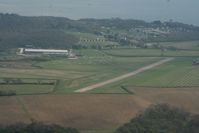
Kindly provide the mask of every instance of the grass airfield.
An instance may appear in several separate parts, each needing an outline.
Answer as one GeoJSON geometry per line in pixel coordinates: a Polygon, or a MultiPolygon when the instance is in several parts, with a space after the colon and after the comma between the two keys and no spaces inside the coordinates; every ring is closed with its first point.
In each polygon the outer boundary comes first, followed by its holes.
{"type": "Polygon", "coordinates": [[[152,104],[163,103],[167,103],[195,113],[199,113],[199,105],[197,101],[199,100],[199,66],[194,66],[192,61],[199,59],[199,51],[197,51],[199,41],[191,42],[163,43],[161,45],[169,46],[171,45],[181,49],[174,51],[166,51],[162,54],[160,50],[154,49],[125,49],[97,50],[89,49],[76,51],[80,57],[76,60],[71,60],[64,58],[59,58],[51,60],[39,61],[23,59],[16,57],[16,60],[0,61],[0,86],[0,91],[11,90],[16,91],[17,96],[7,97],[0,97],[0,106],[1,110],[0,116],[1,124],[5,123],[9,124],[17,122],[29,122],[33,119],[46,123],[54,123],[66,126],[74,127],[79,129],[84,133],[111,133],[119,126],[128,121],[140,112],[152,104]],[[113,78],[136,70],[142,67],[159,61],[167,57],[172,57],[176,58],[172,61],[138,74],[138,75],[83,93],[74,93],[75,90],[104,81],[108,80],[113,78]],[[7,78],[15,79],[20,79],[22,83],[27,83],[17,85],[13,83],[5,84],[7,78]],[[44,82],[54,81],[54,84],[47,85],[40,82],[44,82]]]}
{"type": "Polygon", "coordinates": [[[34,78],[55,79],[59,81],[55,88],[55,93],[72,93],[76,90],[86,86],[113,78],[113,77],[133,71],[143,66],[150,64],[164,58],[160,57],[142,57],[132,58],[114,57],[106,55],[101,51],[93,50],[82,50],[78,52],[82,55],[79,59],[75,60],[71,60],[64,58],[42,62],[34,63],[35,68],[23,68],[25,69],[19,68],[0,68],[1,77],[14,78],[34,78]]]}

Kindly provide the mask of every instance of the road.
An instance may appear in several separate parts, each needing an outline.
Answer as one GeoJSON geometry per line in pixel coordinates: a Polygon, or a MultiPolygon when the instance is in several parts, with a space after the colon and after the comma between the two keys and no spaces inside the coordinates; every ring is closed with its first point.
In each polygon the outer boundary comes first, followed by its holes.
{"type": "Polygon", "coordinates": [[[74,92],[78,93],[82,93],[98,88],[112,83],[128,78],[136,75],[140,73],[153,68],[163,64],[170,61],[174,59],[175,58],[167,58],[162,60],[161,60],[155,63],[142,67],[132,72],[125,74],[109,80],[95,84],[84,88],[79,89],[74,92]]]}

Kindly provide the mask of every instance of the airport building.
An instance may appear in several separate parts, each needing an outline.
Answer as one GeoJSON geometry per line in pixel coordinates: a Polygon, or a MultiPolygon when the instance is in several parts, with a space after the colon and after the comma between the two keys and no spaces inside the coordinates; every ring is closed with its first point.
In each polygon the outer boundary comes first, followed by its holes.
{"type": "Polygon", "coordinates": [[[38,49],[24,48],[19,48],[19,50],[18,54],[22,55],[27,54],[39,54],[54,55],[69,55],[69,51],[67,50],[63,50],[49,49],[38,49]]]}

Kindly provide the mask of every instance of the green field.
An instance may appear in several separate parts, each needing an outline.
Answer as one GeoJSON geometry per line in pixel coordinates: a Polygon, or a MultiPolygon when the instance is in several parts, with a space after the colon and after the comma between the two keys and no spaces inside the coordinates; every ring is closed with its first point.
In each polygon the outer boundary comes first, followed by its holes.
{"type": "Polygon", "coordinates": [[[12,91],[16,92],[17,95],[27,95],[32,94],[30,95],[35,94],[46,94],[52,92],[54,87],[53,85],[0,85],[0,91],[12,91]]]}
{"type": "Polygon", "coordinates": [[[106,86],[105,87],[93,90],[90,92],[99,93],[127,93],[123,90],[122,90],[121,86],[124,86],[129,89],[136,87],[144,87],[148,88],[152,87],[159,88],[171,88],[190,87],[198,87],[199,85],[199,66],[196,66],[192,65],[193,60],[197,59],[195,58],[176,58],[176,59],[170,62],[160,66],[147,71],[137,75],[135,77],[129,78],[125,80],[106,86]]]}
{"type": "Polygon", "coordinates": [[[119,43],[117,42],[112,42],[108,41],[102,36],[96,35],[89,33],[73,32],[68,32],[68,31],[65,33],[71,34],[77,37],[78,39],[79,37],[79,41],[78,44],[82,46],[87,46],[85,47],[90,48],[94,46],[99,45],[103,47],[110,46],[119,46],[119,43]],[[103,41],[93,41],[98,39],[101,40],[105,40],[103,41]],[[86,40],[88,41],[85,41],[86,40]]]}
{"type": "MultiPolygon", "coordinates": [[[[122,85],[133,86],[167,87],[168,86],[172,87],[185,86],[196,86],[198,85],[195,80],[198,80],[196,75],[197,71],[197,67],[192,66],[192,61],[197,58],[191,56],[199,56],[199,51],[182,50],[174,51],[169,50],[162,53],[161,50],[155,49],[120,49],[98,50],[90,49],[74,50],[80,57],[76,60],[70,60],[66,58],[55,58],[44,61],[26,61],[28,60],[17,62],[16,60],[14,63],[21,67],[25,66],[23,62],[31,64],[29,67],[23,69],[12,67],[14,68],[0,68],[1,77],[16,78],[54,79],[59,81],[55,88],[55,93],[71,93],[78,89],[104,81],[108,80],[115,77],[131,72],[139,68],[158,61],[164,58],[163,56],[177,57],[175,61],[158,67],[161,70],[157,70],[153,73],[151,72],[152,70],[128,79],[124,82],[120,82],[114,85],[110,85],[107,87],[114,90],[114,93],[127,93],[119,87],[122,85]],[[188,76],[175,81],[171,77],[176,77],[180,74],[188,76]],[[191,77],[195,75],[196,79],[192,80],[189,75],[193,75],[191,77]],[[184,72],[190,70],[188,69],[193,69],[189,74],[184,72]],[[191,58],[183,58],[180,56],[186,56],[191,58]],[[162,74],[160,79],[158,74],[162,74]],[[146,76],[141,76],[146,73],[146,76]],[[115,87],[120,89],[115,89],[115,87]]],[[[193,42],[186,43],[188,45],[192,44],[196,45],[197,41],[193,42]]],[[[113,92],[109,89],[105,92],[113,92]]],[[[45,89],[45,86],[40,87],[45,89]]],[[[176,45],[182,43],[175,43],[176,45]]],[[[3,61],[2,64],[6,64],[3,61]]],[[[185,45],[184,41],[183,45],[185,45]]]]}
{"type": "Polygon", "coordinates": [[[69,59],[56,60],[38,64],[41,67],[46,69],[62,71],[66,76],[65,77],[61,79],[59,86],[56,91],[60,93],[67,92],[72,92],[77,89],[103,81],[107,80],[116,76],[130,72],[139,68],[139,67],[147,65],[162,59],[161,57],[151,57],[153,58],[148,57],[126,58],[118,57],[114,57],[106,55],[103,52],[95,50],[80,50],[82,51],[77,51],[84,55],[77,60],[67,60],[69,59]],[[73,76],[69,74],[67,77],[67,73],[72,73],[70,72],[74,72],[73,76]]]}
{"type": "Polygon", "coordinates": [[[13,92],[17,94],[18,95],[41,94],[46,94],[54,91],[54,88],[56,87],[56,83],[59,81],[54,80],[44,79],[40,79],[24,78],[26,79],[22,78],[0,78],[0,92],[13,92]]]}
{"type": "Polygon", "coordinates": [[[133,48],[129,49],[116,49],[108,50],[104,50],[105,53],[113,56],[124,57],[151,57],[149,56],[154,57],[180,57],[195,56],[199,56],[199,51],[182,50],[166,50],[162,52],[160,49],[144,49],[136,48],[133,48]]]}
{"type": "Polygon", "coordinates": [[[100,82],[122,75],[135,70],[141,67],[152,63],[162,59],[162,57],[139,57],[133,58],[115,57],[104,54],[102,51],[89,49],[87,50],[79,50],[75,51],[80,57],[76,60],[72,60],[64,58],[60,58],[47,61],[33,63],[36,68],[28,68],[24,69],[16,68],[0,68],[1,75],[2,77],[19,78],[34,78],[55,79],[59,80],[59,81],[56,87],[55,93],[69,93],[73,92],[78,89],[100,82]]]}
{"type": "Polygon", "coordinates": [[[190,41],[186,42],[168,42],[160,43],[161,46],[166,47],[174,47],[178,49],[191,50],[199,50],[199,41],[190,41]]]}
{"type": "MultiPolygon", "coordinates": [[[[59,58],[45,61],[33,62],[29,61],[30,64],[34,64],[33,68],[19,69],[21,68],[0,68],[1,76],[4,77],[17,78],[54,79],[59,81],[56,86],[54,93],[73,93],[74,91],[84,87],[108,80],[115,77],[131,72],[139,68],[158,61],[165,58],[161,56],[161,51],[157,49],[117,49],[105,50],[101,51],[92,49],[85,49],[83,50],[76,50],[75,52],[79,55],[79,59],[75,60],[71,60],[66,58],[59,58]]],[[[103,87],[102,89],[92,90],[98,93],[103,93],[106,89],[105,93],[127,93],[122,88],[121,90],[121,85],[130,86],[138,86],[161,87],[166,87],[197,86],[197,71],[198,71],[196,66],[192,66],[192,62],[196,57],[183,58],[178,56],[195,56],[199,55],[199,51],[175,51],[165,51],[164,55],[168,54],[170,56],[176,56],[176,60],[166,64],[159,67],[158,66],[158,70],[154,71],[155,68],[150,71],[145,72],[136,76],[109,86],[103,87]],[[184,75],[188,75],[183,78],[174,81],[171,77],[179,78],[178,77],[179,74],[184,75]],[[183,73],[189,70],[193,70],[188,73],[183,73]],[[191,74],[191,78],[189,78],[191,74]]],[[[43,89],[48,87],[46,85],[41,87],[41,93],[48,92],[49,90],[42,91],[43,89]]],[[[21,94],[27,89],[22,89],[17,94],[21,94]]],[[[34,88],[34,86],[30,87],[28,88],[34,88]]],[[[21,88],[26,88],[26,86],[24,87],[21,88]]]]}

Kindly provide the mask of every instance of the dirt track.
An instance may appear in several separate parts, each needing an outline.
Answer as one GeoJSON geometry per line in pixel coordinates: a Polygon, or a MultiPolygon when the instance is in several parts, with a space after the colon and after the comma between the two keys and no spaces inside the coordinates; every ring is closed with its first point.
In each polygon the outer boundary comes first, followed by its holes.
{"type": "Polygon", "coordinates": [[[86,92],[100,87],[116,82],[122,80],[133,76],[145,71],[153,68],[165,63],[170,61],[174,59],[175,58],[167,58],[163,60],[157,62],[144,67],[138,69],[134,71],[127,74],[123,75],[120,76],[106,81],[92,85],[81,89],[75,91],[75,92],[80,93],[86,92]]]}

